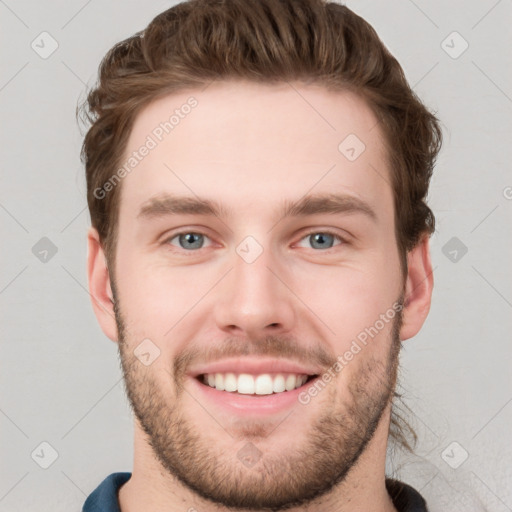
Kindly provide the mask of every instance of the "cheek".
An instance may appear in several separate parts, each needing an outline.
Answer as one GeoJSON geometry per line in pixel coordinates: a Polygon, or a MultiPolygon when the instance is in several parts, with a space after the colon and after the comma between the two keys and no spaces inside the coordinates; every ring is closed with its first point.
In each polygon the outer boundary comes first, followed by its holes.
{"type": "Polygon", "coordinates": [[[194,335],[195,330],[204,326],[209,320],[207,315],[212,312],[212,300],[215,294],[214,285],[226,270],[206,264],[183,266],[172,266],[164,258],[147,262],[143,255],[133,256],[118,259],[118,275],[124,276],[118,283],[118,291],[124,319],[128,328],[128,338],[133,345],[137,340],[148,338],[155,341],[168,358],[173,356],[169,353],[179,351],[194,335]]]}
{"type": "Polygon", "coordinates": [[[298,273],[295,277],[297,286],[301,291],[300,296],[311,309],[318,313],[320,318],[329,325],[333,324],[333,330],[338,334],[343,335],[349,332],[351,327],[357,326],[362,327],[374,322],[393,305],[400,295],[401,285],[401,277],[398,262],[375,254],[370,261],[360,264],[327,268],[319,266],[317,269],[309,270],[307,278],[302,285],[298,284],[300,280],[298,273]]]}
{"type": "MultiPolygon", "coordinates": [[[[401,278],[397,259],[376,257],[368,265],[346,268],[332,268],[322,276],[318,274],[316,279],[308,280],[308,285],[303,287],[301,296],[311,310],[315,312],[324,324],[330,328],[326,331],[326,340],[330,340],[330,348],[337,356],[347,354],[347,358],[354,362],[349,364],[353,371],[371,357],[381,361],[387,357],[393,325],[399,307],[396,301],[400,298],[401,278]]],[[[318,320],[313,320],[319,325],[318,320]]]]}
{"type": "Polygon", "coordinates": [[[157,269],[144,263],[141,258],[133,256],[127,256],[118,258],[117,272],[118,278],[117,287],[123,315],[126,322],[130,327],[131,336],[155,337],[155,339],[161,339],[163,335],[173,324],[173,318],[180,313],[180,309],[187,303],[186,296],[188,292],[179,278],[179,272],[175,272],[172,282],[169,278],[171,274],[170,270],[157,269]]]}

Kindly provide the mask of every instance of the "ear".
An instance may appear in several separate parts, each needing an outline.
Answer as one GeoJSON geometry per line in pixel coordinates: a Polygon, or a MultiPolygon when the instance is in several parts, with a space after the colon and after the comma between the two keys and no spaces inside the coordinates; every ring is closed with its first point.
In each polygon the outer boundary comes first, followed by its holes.
{"type": "Polygon", "coordinates": [[[100,242],[99,235],[96,229],[91,227],[88,232],[87,238],[88,244],[88,276],[89,288],[93,309],[97,319],[105,335],[113,341],[117,343],[118,339],[117,325],[115,319],[113,297],[108,269],[103,249],[100,242]]]}
{"type": "Polygon", "coordinates": [[[408,271],[405,284],[405,290],[402,326],[400,332],[400,339],[403,341],[415,336],[421,328],[428,314],[430,309],[433,286],[433,276],[429,244],[429,235],[424,235],[421,240],[407,255],[408,267],[408,271]]]}

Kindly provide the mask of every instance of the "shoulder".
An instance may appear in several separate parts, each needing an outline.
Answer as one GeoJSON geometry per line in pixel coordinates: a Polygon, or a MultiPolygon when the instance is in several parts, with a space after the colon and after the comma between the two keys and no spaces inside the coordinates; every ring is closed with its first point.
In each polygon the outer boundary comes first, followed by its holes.
{"type": "Polygon", "coordinates": [[[82,512],[120,512],[117,496],[118,489],[131,477],[131,472],[116,472],[118,473],[113,473],[106,477],[98,486],[87,498],[82,508],[82,512]]]}
{"type": "Polygon", "coordinates": [[[398,512],[428,512],[426,501],[414,488],[400,481],[392,479],[386,479],[386,488],[398,512]]]}

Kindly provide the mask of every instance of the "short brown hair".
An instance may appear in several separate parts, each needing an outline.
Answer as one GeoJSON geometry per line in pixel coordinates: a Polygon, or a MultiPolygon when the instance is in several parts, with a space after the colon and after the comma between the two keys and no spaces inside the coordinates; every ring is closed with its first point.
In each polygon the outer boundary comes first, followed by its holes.
{"type": "Polygon", "coordinates": [[[108,260],[113,268],[117,234],[120,185],[101,198],[96,197],[95,190],[101,189],[120,164],[136,115],[155,98],[191,87],[203,87],[214,80],[243,79],[266,83],[296,80],[325,86],[328,90],[349,90],[364,99],[380,121],[387,149],[394,197],[396,236],[403,273],[407,270],[406,252],[413,248],[424,233],[432,234],[435,226],[434,215],[425,202],[436,157],[441,146],[442,134],[436,117],[426,109],[410,87],[398,62],[389,52],[370,25],[344,5],[323,0],[190,0],[178,4],[155,17],[145,29],[115,45],[102,60],[99,71],[99,80],[79,109],[91,125],[84,139],[81,156],[86,170],[88,203],[92,225],[97,229],[108,260]]]}

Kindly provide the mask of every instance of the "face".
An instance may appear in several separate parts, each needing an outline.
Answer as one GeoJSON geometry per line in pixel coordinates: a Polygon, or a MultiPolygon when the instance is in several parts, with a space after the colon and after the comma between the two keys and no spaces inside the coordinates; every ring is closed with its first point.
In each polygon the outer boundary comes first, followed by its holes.
{"type": "Polygon", "coordinates": [[[160,99],[138,114],[126,150],[127,159],[150,139],[157,142],[122,181],[113,287],[120,353],[127,392],[138,423],[161,466],[195,493],[215,502],[234,507],[291,507],[321,496],[347,476],[372,437],[395,387],[403,286],[394,228],[393,198],[382,135],[373,114],[361,99],[347,92],[332,92],[310,85],[260,85],[243,82],[226,82],[160,99]],[[177,108],[182,114],[170,133],[157,129],[177,108]],[[182,108],[192,95],[196,101],[194,108],[182,108]]]}

